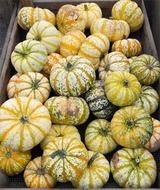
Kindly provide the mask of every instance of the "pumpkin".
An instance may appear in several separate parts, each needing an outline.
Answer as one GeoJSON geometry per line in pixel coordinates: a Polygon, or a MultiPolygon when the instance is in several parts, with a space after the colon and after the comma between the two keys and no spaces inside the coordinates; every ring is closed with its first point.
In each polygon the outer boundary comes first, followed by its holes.
{"type": "Polygon", "coordinates": [[[124,71],[129,72],[129,61],[125,55],[120,52],[112,52],[110,53],[105,55],[105,57],[101,60],[98,70],[99,74],[99,78],[102,80],[106,80],[105,79],[106,74],[114,71],[122,71],[122,72],[124,71]]]}
{"type": "Polygon", "coordinates": [[[145,85],[150,85],[154,83],[159,79],[160,75],[160,63],[157,59],[150,55],[144,54],[137,57],[135,57],[132,59],[131,60],[130,68],[130,72],[135,75],[140,82],[141,83],[145,85]]]}
{"type": "Polygon", "coordinates": [[[112,52],[116,51],[121,52],[128,57],[131,57],[136,56],[140,54],[142,49],[141,43],[136,39],[132,39],[131,38],[127,39],[119,40],[113,43],[112,48],[112,52]]]}
{"type": "Polygon", "coordinates": [[[26,36],[26,39],[31,39],[39,41],[46,47],[48,55],[49,54],[54,52],[59,48],[61,40],[61,36],[60,32],[56,29],[56,27],[49,22],[43,20],[38,22],[37,22],[31,27],[26,36]]]}
{"type": "Polygon", "coordinates": [[[86,58],[91,61],[96,71],[96,68],[97,70],[100,63],[100,59],[104,56],[104,54],[108,52],[110,45],[108,38],[103,34],[99,33],[95,33],[95,34],[89,36],[82,44],[78,53],[79,56],[86,58]]]}
{"type": "Polygon", "coordinates": [[[92,85],[95,80],[96,76],[95,71],[90,61],[85,58],[83,58],[79,56],[69,56],[69,57],[62,59],[59,64],[57,64],[53,65],[50,76],[50,82],[53,89],[56,93],[61,95],[68,96],[79,96],[87,91],[92,85]]]}
{"type": "Polygon", "coordinates": [[[139,98],[134,104],[136,107],[140,107],[144,109],[144,110],[150,114],[152,114],[158,109],[159,101],[159,96],[156,90],[154,89],[150,86],[142,86],[142,91],[139,98]]]}
{"type": "Polygon", "coordinates": [[[43,153],[44,159],[44,166],[51,175],[57,179],[57,181],[62,182],[73,181],[79,177],[87,166],[88,158],[88,152],[83,143],[77,139],[75,138],[66,138],[60,137],[62,138],[56,138],[55,141],[49,143],[46,147],[43,153]]]}
{"type": "Polygon", "coordinates": [[[89,116],[89,109],[87,104],[83,98],[59,96],[60,97],[54,97],[50,98],[46,101],[45,105],[49,111],[53,123],[59,124],[70,125],[79,125],[85,123],[89,116]]]}
{"type": "Polygon", "coordinates": [[[111,121],[111,130],[114,140],[120,145],[129,148],[138,148],[143,146],[148,142],[152,135],[153,131],[153,124],[152,119],[148,113],[143,109],[138,107],[133,106],[130,106],[122,108],[115,113],[111,121]]]}
{"type": "Polygon", "coordinates": [[[41,71],[43,67],[47,61],[47,51],[44,45],[39,42],[35,40],[26,40],[17,44],[14,50],[11,55],[11,60],[12,64],[17,72],[21,74],[27,72],[34,71],[32,72],[37,72],[41,71]]]}
{"type": "Polygon", "coordinates": [[[19,97],[17,98],[13,98],[8,100],[1,105],[0,110],[0,141],[4,143],[3,144],[7,146],[12,147],[12,149],[22,151],[26,151],[31,149],[42,141],[42,140],[48,133],[51,127],[51,122],[49,113],[46,107],[42,105],[42,103],[37,100],[26,97],[19,97]]]}
{"type": "Polygon", "coordinates": [[[34,23],[38,21],[45,20],[53,24],[54,26],[55,24],[55,17],[54,13],[47,9],[43,9],[38,7],[35,8],[31,7],[23,7],[23,9],[22,7],[18,13],[18,24],[25,30],[27,30],[31,28],[34,23]]]}
{"type": "Polygon", "coordinates": [[[69,125],[52,125],[52,127],[47,135],[41,143],[41,148],[44,150],[47,145],[47,143],[48,145],[50,141],[51,142],[55,140],[55,138],[63,137],[70,138],[76,138],[80,140],[81,140],[80,134],[79,133],[76,127],[69,125]]]}
{"type": "Polygon", "coordinates": [[[79,30],[83,32],[85,29],[85,18],[84,20],[83,16],[76,6],[70,5],[71,4],[68,4],[64,5],[59,9],[57,14],[56,16],[57,26],[61,33],[65,34],[70,31],[73,30],[79,30]]]}
{"type": "Polygon", "coordinates": [[[139,98],[141,90],[141,86],[136,77],[133,75],[127,72],[113,72],[106,76],[105,81],[105,92],[108,99],[111,103],[117,106],[124,106],[131,105],[139,98]]]}
{"type": "Polygon", "coordinates": [[[99,4],[93,3],[79,3],[81,4],[77,5],[78,10],[79,9],[83,16],[85,20],[85,26],[86,28],[90,28],[92,24],[93,24],[95,20],[102,17],[102,13],[101,8],[97,5],[99,4]]]}
{"type": "Polygon", "coordinates": [[[131,32],[135,32],[139,30],[142,26],[144,21],[144,16],[141,9],[136,2],[129,0],[119,0],[119,1],[115,3],[112,9],[112,15],[113,19],[121,20],[125,20],[129,25],[131,30],[131,32]]]}
{"type": "Polygon", "coordinates": [[[65,34],[62,38],[60,46],[60,51],[61,55],[65,57],[73,55],[77,55],[80,48],[81,44],[85,41],[86,37],[84,33],[78,30],[73,30],[75,31],[71,31],[65,34]]]}
{"type": "Polygon", "coordinates": [[[43,157],[36,157],[36,158],[29,162],[25,169],[24,174],[24,180],[27,187],[32,188],[50,188],[54,187],[56,183],[56,179],[51,176],[46,170],[43,163],[43,157]]]}
{"type": "Polygon", "coordinates": [[[96,80],[93,85],[90,89],[85,95],[85,99],[88,104],[89,107],[93,115],[97,117],[98,118],[110,119],[113,115],[115,112],[117,108],[112,104],[110,103],[105,95],[104,86],[104,82],[99,80],[96,80]]]}
{"type": "Polygon", "coordinates": [[[31,159],[31,155],[30,151],[23,152],[19,152],[12,149],[8,147],[1,145],[0,146],[0,169],[4,170],[7,175],[10,176],[16,175],[21,173],[23,171],[30,160],[31,159]]]}
{"type": "Polygon", "coordinates": [[[110,170],[110,166],[108,161],[101,153],[90,151],[88,151],[89,157],[89,159],[87,167],[84,171],[82,175],[74,182],[72,182],[73,184],[76,188],[85,189],[89,189],[100,188],[108,182],[110,170]]]}
{"type": "Polygon", "coordinates": [[[111,168],[111,171],[114,179],[118,184],[120,187],[131,188],[149,188],[155,182],[157,173],[157,168],[156,163],[152,154],[147,150],[142,148],[132,149],[126,148],[125,148],[118,150],[113,156],[110,164],[111,168]]]}
{"type": "Polygon", "coordinates": [[[130,33],[130,29],[128,24],[127,23],[127,22],[120,20],[114,20],[103,18],[99,18],[101,19],[96,19],[92,25],[91,26],[90,30],[91,34],[93,34],[99,32],[103,34],[108,38],[110,42],[114,42],[118,40],[121,40],[128,37],[130,33]]]}
{"type": "Polygon", "coordinates": [[[115,141],[112,136],[110,125],[110,124],[111,123],[104,119],[97,119],[89,123],[89,124],[86,129],[85,134],[85,143],[88,149],[94,151],[99,152],[103,154],[106,154],[111,152],[116,149],[117,145],[115,141]]]}

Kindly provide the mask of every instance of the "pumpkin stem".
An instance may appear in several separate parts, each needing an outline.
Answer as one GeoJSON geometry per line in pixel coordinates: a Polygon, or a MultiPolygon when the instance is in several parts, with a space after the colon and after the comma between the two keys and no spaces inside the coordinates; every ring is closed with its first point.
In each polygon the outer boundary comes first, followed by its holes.
{"type": "Polygon", "coordinates": [[[32,83],[31,88],[34,90],[38,89],[40,80],[36,80],[32,83]]]}
{"type": "Polygon", "coordinates": [[[5,154],[6,158],[11,158],[11,154],[12,153],[8,152],[5,154]]]}
{"type": "Polygon", "coordinates": [[[67,64],[66,68],[69,72],[72,67],[72,64],[71,63],[67,63],[67,64]]]}
{"type": "Polygon", "coordinates": [[[36,172],[37,172],[38,175],[44,175],[45,173],[44,169],[40,168],[38,168],[36,172]]]}
{"type": "Polygon", "coordinates": [[[149,64],[148,65],[148,69],[151,70],[153,69],[153,65],[149,64]]]}
{"type": "Polygon", "coordinates": [[[41,37],[39,36],[35,36],[37,37],[33,38],[33,40],[40,41],[41,41],[41,37]]]}
{"type": "Polygon", "coordinates": [[[84,10],[87,11],[88,11],[88,8],[87,4],[84,4],[84,10]]]}
{"type": "Polygon", "coordinates": [[[61,149],[63,150],[58,150],[54,152],[51,154],[50,155],[50,156],[53,160],[56,156],[58,156],[63,159],[64,157],[65,159],[66,154],[65,150],[61,149]]]}
{"type": "Polygon", "coordinates": [[[24,115],[22,115],[21,119],[20,117],[20,121],[23,125],[24,124],[28,122],[28,117],[24,115]]]}
{"type": "Polygon", "coordinates": [[[129,82],[127,81],[129,80],[124,80],[123,82],[123,86],[126,87],[128,87],[129,82]]]}
{"type": "Polygon", "coordinates": [[[28,54],[23,52],[22,54],[22,52],[18,50],[14,50],[15,53],[18,53],[22,55],[23,57],[27,55],[28,54]]]}
{"type": "Polygon", "coordinates": [[[127,119],[126,123],[127,127],[127,128],[131,129],[135,126],[134,121],[133,119],[127,119]]]}
{"type": "Polygon", "coordinates": [[[88,167],[90,167],[94,161],[94,160],[98,158],[99,154],[98,156],[99,153],[98,152],[96,153],[92,156],[88,162],[88,167]]]}
{"type": "Polygon", "coordinates": [[[106,128],[102,128],[100,129],[99,130],[99,134],[103,136],[107,136],[107,135],[109,131],[110,130],[106,128]]]}
{"type": "Polygon", "coordinates": [[[138,156],[137,158],[135,158],[132,160],[135,166],[138,166],[140,162],[140,160],[138,156]]]}

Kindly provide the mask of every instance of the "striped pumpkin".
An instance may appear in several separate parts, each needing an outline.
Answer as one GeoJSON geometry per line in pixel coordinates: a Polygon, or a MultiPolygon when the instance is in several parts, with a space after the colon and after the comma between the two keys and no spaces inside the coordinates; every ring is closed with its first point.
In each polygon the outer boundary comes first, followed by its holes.
{"type": "Polygon", "coordinates": [[[88,152],[83,143],[77,139],[75,138],[56,138],[54,142],[50,142],[46,147],[43,153],[44,159],[44,166],[51,175],[57,179],[57,181],[62,182],[73,181],[81,176],[82,172],[83,172],[87,165],[88,159],[88,152]]]}
{"type": "Polygon", "coordinates": [[[83,16],[76,6],[70,5],[71,4],[68,4],[64,5],[59,9],[57,14],[56,16],[57,26],[61,33],[65,34],[70,31],[75,30],[79,30],[83,32],[85,29],[85,18],[84,20],[83,16]]]}
{"type": "Polygon", "coordinates": [[[49,113],[46,107],[41,104],[38,100],[32,99],[25,97],[19,97],[17,98],[13,98],[8,100],[1,105],[0,110],[0,140],[4,145],[9,146],[16,150],[22,151],[26,151],[31,149],[42,141],[42,140],[48,133],[51,127],[51,122],[49,113]]]}
{"type": "Polygon", "coordinates": [[[124,148],[119,150],[112,156],[111,163],[110,162],[111,167],[111,171],[114,179],[118,184],[120,187],[131,188],[149,188],[155,182],[157,174],[157,167],[154,158],[150,152],[145,149],[141,148],[134,149],[124,148]]]}
{"type": "Polygon", "coordinates": [[[44,151],[45,148],[49,143],[54,141],[56,137],[57,138],[61,137],[72,138],[76,138],[80,140],[81,140],[80,134],[79,133],[76,127],[69,125],[52,125],[52,127],[47,135],[41,143],[41,147],[44,151]]]}
{"type": "Polygon", "coordinates": [[[82,44],[78,53],[79,56],[84,57],[90,60],[92,63],[96,71],[96,68],[97,70],[100,63],[100,59],[104,56],[104,54],[108,52],[110,45],[108,38],[103,34],[99,33],[95,33],[95,34],[89,36],[82,44]]]}
{"type": "Polygon", "coordinates": [[[88,151],[89,155],[89,159],[87,168],[85,169],[84,170],[83,174],[74,182],[71,183],[77,188],[84,189],[89,189],[100,188],[108,182],[110,170],[110,166],[108,160],[101,154],[96,152],[90,151],[88,151]]]}
{"type": "Polygon", "coordinates": [[[90,28],[94,21],[97,19],[102,17],[102,11],[100,7],[99,8],[98,4],[94,3],[79,3],[81,4],[77,5],[78,10],[79,9],[83,16],[85,20],[85,26],[86,28],[90,28]]]}
{"type": "Polygon", "coordinates": [[[127,39],[119,40],[113,43],[112,48],[112,52],[117,51],[122,53],[128,57],[131,57],[136,56],[140,54],[142,49],[141,43],[136,39],[132,39],[131,38],[127,39]]]}
{"type": "Polygon", "coordinates": [[[128,22],[117,20],[113,20],[104,18],[100,18],[100,19],[95,20],[91,27],[90,31],[92,35],[93,34],[99,32],[103,34],[108,37],[108,38],[110,42],[114,42],[118,40],[121,40],[128,37],[130,33],[130,29],[128,24],[126,23],[128,22]]]}
{"type": "Polygon", "coordinates": [[[25,30],[27,30],[31,28],[34,23],[38,21],[45,20],[53,24],[54,26],[55,24],[55,17],[54,13],[47,9],[44,9],[36,7],[37,8],[29,7],[23,7],[23,9],[22,7],[18,13],[18,24],[25,30]]]}
{"type": "Polygon", "coordinates": [[[153,131],[153,124],[152,119],[150,116],[144,109],[133,106],[130,106],[122,108],[115,113],[111,121],[111,130],[113,137],[118,144],[125,147],[130,148],[138,148],[143,146],[148,142],[152,135],[153,131]]]}
{"type": "Polygon", "coordinates": [[[30,151],[23,152],[19,152],[12,149],[8,147],[1,145],[0,146],[0,169],[1,169],[9,176],[11,176],[19,174],[23,171],[30,160],[31,159],[31,155],[30,151]]]}
{"type": "Polygon", "coordinates": [[[131,30],[131,32],[135,32],[141,28],[143,24],[144,20],[144,16],[141,9],[136,2],[129,0],[119,0],[119,1],[115,3],[112,9],[112,15],[113,19],[121,20],[125,20],[129,25],[131,30]]]}
{"type": "Polygon", "coordinates": [[[71,31],[65,34],[62,38],[60,46],[60,54],[65,57],[73,55],[77,55],[81,45],[86,39],[86,37],[84,33],[79,30],[75,30],[71,31]]]}
{"type": "Polygon", "coordinates": [[[53,89],[56,93],[57,94],[63,95],[66,96],[79,96],[89,90],[95,80],[96,76],[95,71],[91,63],[88,59],[80,57],[81,56],[69,56],[69,57],[62,59],[59,64],[57,64],[53,65],[50,76],[50,82],[53,89]]]}
{"type": "Polygon", "coordinates": [[[141,86],[136,77],[133,75],[127,72],[113,72],[106,76],[105,81],[105,92],[108,99],[111,103],[117,106],[124,106],[131,105],[139,98],[141,90],[141,86]]]}
{"type": "Polygon", "coordinates": [[[47,51],[44,45],[39,42],[35,40],[26,40],[17,44],[14,50],[11,55],[11,60],[12,64],[17,72],[21,74],[27,72],[34,71],[32,72],[37,72],[41,71],[43,67],[47,61],[47,51]]]}
{"type": "Polygon", "coordinates": [[[105,80],[105,77],[107,73],[109,74],[111,72],[118,71],[122,72],[124,71],[129,72],[129,61],[125,55],[120,52],[111,52],[113,53],[106,54],[104,58],[101,60],[98,70],[99,74],[99,78],[102,80],[105,80]]]}
{"type": "Polygon", "coordinates": [[[131,73],[135,75],[140,82],[141,83],[145,85],[150,85],[154,83],[159,79],[160,75],[160,63],[157,59],[150,55],[144,54],[137,57],[134,57],[131,61],[130,69],[131,73]]]}
{"type": "Polygon", "coordinates": [[[144,109],[144,110],[150,114],[152,114],[158,109],[159,101],[159,96],[156,90],[154,89],[150,86],[142,86],[142,91],[139,98],[134,104],[136,107],[140,107],[144,109]]]}
{"type": "Polygon", "coordinates": [[[111,152],[116,149],[117,145],[113,138],[111,133],[110,122],[104,119],[97,119],[89,123],[89,124],[86,129],[85,136],[85,143],[88,149],[93,151],[102,153],[103,154],[107,154],[111,152]]]}
{"type": "Polygon", "coordinates": [[[24,179],[25,183],[28,188],[50,188],[54,187],[56,183],[56,179],[53,178],[46,170],[43,163],[43,157],[38,157],[29,162],[24,172],[24,179]]]}

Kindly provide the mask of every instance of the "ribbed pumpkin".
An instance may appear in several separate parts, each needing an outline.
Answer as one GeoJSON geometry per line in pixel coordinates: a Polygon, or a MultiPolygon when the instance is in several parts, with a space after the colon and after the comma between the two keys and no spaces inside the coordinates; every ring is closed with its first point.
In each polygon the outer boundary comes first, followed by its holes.
{"type": "Polygon", "coordinates": [[[144,54],[137,57],[134,57],[131,61],[130,69],[131,73],[135,75],[140,82],[141,83],[145,85],[150,85],[154,83],[159,79],[160,75],[160,63],[157,59],[150,55],[144,54]]]}
{"type": "Polygon", "coordinates": [[[65,34],[62,38],[60,46],[60,51],[61,55],[65,57],[73,55],[77,55],[81,45],[86,39],[86,37],[84,33],[79,30],[74,30],[72,31],[71,31],[65,34]]]}
{"type": "Polygon", "coordinates": [[[95,33],[95,34],[89,36],[82,44],[79,51],[78,55],[86,58],[90,60],[94,67],[96,71],[96,68],[97,70],[100,63],[100,59],[104,56],[104,54],[108,52],[110,45],[108,38],[103,34],[99,33],[95,33]]]}
{"type": "Polygon", "coordinates": [[[24,152],[19,152],[12,149],[8,147],[1,145],[0,146],[0,169],[1,169],[9,176],[11,176],[19,174],[23,171],[30,160],[31,159],[31,155],[30,151],[24,152]]]}
{"type": "Polygon", "coordinates": [[[33,71],[33,72],[37,72],[41,71],[43,67],[47,61],[47,51],[44,45],[39,42],[35,40],[26,40],[17,44],[14,50],[11,55],[11,60],[12,64],[17,72],[22,74],[23,73],[33,71]]]}
{"type": "Polygon", "coordinates": [[[48,143],[49,144],[51,141],[52,143],[55,139],[56,138],[62,137],[71,138],[76,138],[80,140],[81,140],[81,138],[77,128],[73,126],[69,125],[53,125],[51,129],[47,135],[41,143],[41,148],[44,150],[48,143]]]}
{"type": "Polygon", "coordinates": [[[75,187],[82,189],[91,189],[103,187],[103,185],[104,185],[108,182],[110,170],[110,166],[108,160],[101,154],[96,152],[90,151],[88,151],[89,155],[89,159],[87,167],[84,171],[82,175],[78,178],[77,178],[75,182],[72,182],[75,187]]]}
{"type": "Polygon", "coordinates": [[[9,146],[16,150],[22,151],[26,151],[31,149],[42,141],[42,140],[48,133],[51,127],[51,122],[49,113],[46,107],[42,105],[42,103],[37,100],[25,97],[20,97],[16,98],[13,98],[8,100],[1,105],[0,110],[0,141],[4,143],[4,145],[9,146]]]}
{"type": "Polygon", "coordinates": [[[153,131],[153,124],[152,119],[148,113],[143,109],[138,107],[133,106],[130,106],[122,108],[115,113],[111,121],[111,130],[113,137],[118,144],[125,147],[130,148],[136,148],[144,146],[149,140],[151,138],[153,131]]]}
{"type": "Polygon", "coordinates": [[[91,34],[93,34],[99,32],[103,34],[108,38],[110,42],[114,42],[118,40],[121,40],[128,37],[130,33],[130,29],[128,24],[126,23],[128,22],[117,20],[112,20],[104,18],[99,18],[101,19],[96,19],[92,25],[90,30],[91,34]]]}
{"type": "Polygon", "coordinates": [[[142,108],[150,114],[152,114],[158,109],[159,101],[159,96],[156,90],[154,89],[150,86],[142,86],[142,91],[139,98],[134,104],[136,107],[140,107],[142,108]]]}
{"type": "Polygon", "coordinates": [[[50,82],[53,89],[56,93],[61,95],[68,96],[79,96],[89,90],[95,80],[96,76],[95,71],[92,64],[91,63],[88,59],[80,57],[81,56],[70,56],[68,57],[63,59],[57,64],[53,65],[50,76],[50,82]]]}
{"type": "Polygon", "coordinates": [[[155,182],[157,174],[157,167],[154,158],[150,152],[145,149],[141,148],[134,149],[124,148],[122,149],[117,151],[113,156],[110,163],[111,167],[111,171],[114,179],[119,185],[120,187],[131,188],[149,188],[155,182]]]}
{"type": "Polygon", "coordinates": [[[85,99],[88,104],[88,105],[90,109],[93,114],[94,115],[98,118],[110,119],[113,115],[117,108],[112,104],[110,103],[105,95],[104,86],[104,82],[99,80],[96,80],[93,85],[90,89],[85,95],[85,99]]]}
{"type": "Polygon", "coordinates": [[[24,180],[28,188],[50,188],[54,187],[56,183],[56,179],[53,178],[46,170],[43,163],[43,157],[38,157],[29,162],[24,172],[24,180]]]}
{"type": "Polygon", "coordinates": [[[99,152],[103,154],[106,154],[111,152],[116,149],[117,145],[115,141],[112,136],[110,125],[110,124],[111,123],[104,119],[97,119],[89,123],[89,124],[86,129],[85,136],[85,143],[88,149],[94,151],[99,152]]]}
{"type": "Polygon", "coordinates": [[[90,28],[93,22],[97,19],[102,17],[102,13],[101,8],[97,5],[99,4],[93,3],[80,3],[82,4],[77,5],[78,10],[79,9],[83,16],[85,20],[85,26],[86,28],[90,28]]]}
{"type": "Polygon", "coordinates": [[[46,47],[48,54],[51,53],[55,52],[60,46],[61,38],[62,37],[60,33],[55,27],[54,25],[53,25],[49,22],[43,20],[43,21],[36,22],[30,29],[26,36],[26,39],[31,39],[39,41],[46,47]]]}
{"type": "Polygon", "coordinates": [[[77,139],[75,138],[66,138],[60,137],[62,138],[56,138],[54,142],[50,142],[46,147],[43,154],[44,158],[44,165],[48,172],[60,182],[74,181],[75,179],[79,178],[86,167],[87,166],[88,158],[88,152],[83,143],[77,139]]]}
{"type": "Polygon", "coordinates": [[[89,115],[89,109],[87,104],[84,99],[76,97],[68,97],[60,96],[58,97],[53,97],[47,100],[45,104],[45,105],[49,111],[51,116],[52,122],[57,124],[74,125],[78,125],[82,124],[88,119],[89,115]]]}
{"type": "Polygon", "coordinates": [[[101,60],[98,70],[99,74],[99,78],[102,80],[106,80],[105,79],[106,74],[114,71],[122,71],[122,72],[124,71],[129,72],[129,61],[125,55],[120,52],[111,52],[113,53],[106,54],[104,58],[101,60]]]}
{"type": "Polygon", "coordinates": [[[70,5],[71,4],[68,4],[64,5],[59,9],[57,14],[56,16],[57,26],[61,33],[62,32],[64,34],[70,31],[75,30],[79,30],[83,32],[85,29],[85,18],[84,20],[83,16],[76,6],[70,5]]]}
{"type": "Polygon", "coordinates": [[[121,20],[125,20],[129,25],[132,32],[134,32],[138,30],[142,27],[144,20],[144,16],[141,9],[136,2],[129,0],[119,0],[119,1],[115,3],[112,9],[112,15],[113,19],[121,20]]]}
{"type": "Polygon", "coordinates": [[[127,39],[119,40],[113,43],[112,48],[112,52],[117,51],[122,53],[128,57],[131,57],[136,56],[140,54],[142,49],[141,43],[136,39],[132,39],[131,38],[127,39]]]}
{"type": "Polygon", "coordinates": [[[131,105],[139,98],[141,90],[141,86],[136,77],[133,75],[127,72],[113,72],[106,76],[105,83],[105,92],[108,99],[111,103],[117,106],[124,106],[131,105]]]}
{"type": "Polygon", "coordinates": [[[54,13],[47,9],[44,9],[36,7],[37,8],[29,7],[23,7],[23,9],[22,7],[18,13],[18,24],[25,30],[27,30],[31,28],[34,23],[38,21],[45,20],[53,24],[54,26],[55,24],[55,17],[54,13]]]}

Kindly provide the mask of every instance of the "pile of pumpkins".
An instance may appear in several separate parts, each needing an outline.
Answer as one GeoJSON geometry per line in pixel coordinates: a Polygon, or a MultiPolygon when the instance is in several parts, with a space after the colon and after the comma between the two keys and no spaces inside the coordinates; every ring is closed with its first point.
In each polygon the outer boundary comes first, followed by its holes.
{"type": "Polygon", "coordinates": [[[27,31],[26,39],[15,46],[14,50],[11,55],[11,63],[17,72],[8,82],[7,91],[9,99],[0,106],[0,167],[9,176],[17,175],[24,171],[24,180],[28,188],[46,188],[55,187],[57,182],[71,182],[75,188],[100,188],[107,183],[111,172],[116,183],[121,187],[148,188],[155,183],[157,172],[157,167],[152,153],[160,149],[160,122],[150,116],[158,109],[159,101],[159,95],[152,86],[160,78],[160,63],[153,55],[141,54],[142,48],[141,44],[137,39],[129,38],[130,32],[136,32],[142,27],[145,17],[136,2],[129,0],[118,0],[112,8],[112,19],[103,18],[101,9],[96,3],[82,3],[75,6],[68,4],[59,8],[56,16],[48,9],[24,7],[19,11],[17,19],[20,27],[27,31]],[[39,144],[43,151],[43,155],[32,159],[30,150],[39,144]],[[83,143],[78,129],[86,126],[83,143]],[[114,151],[110,164],[105,156],[114,151]]]}

